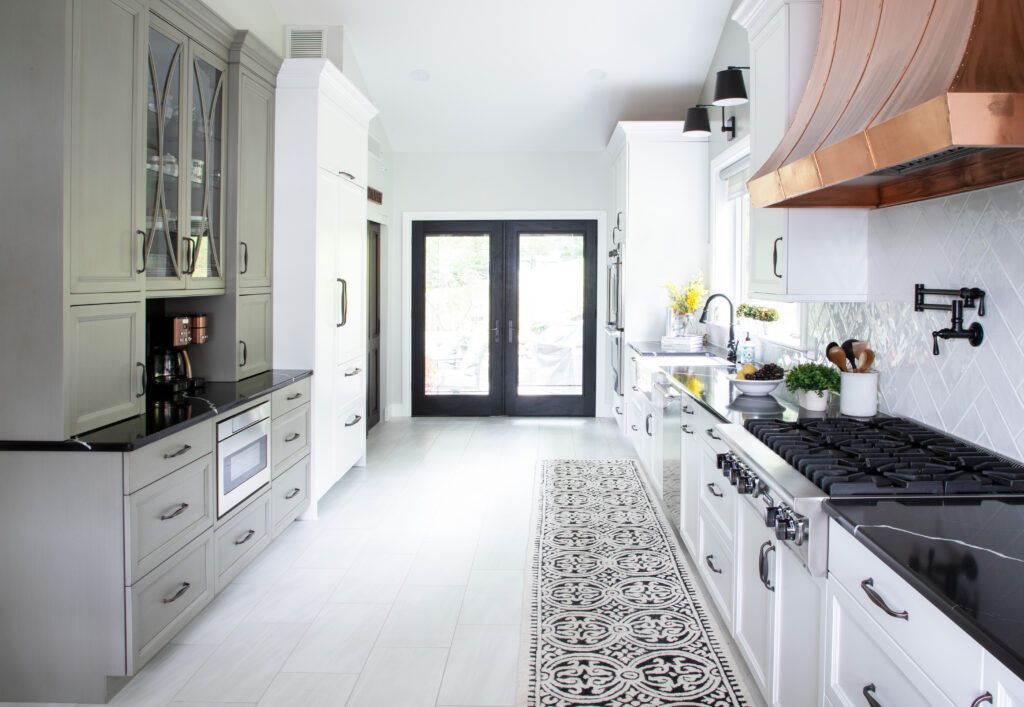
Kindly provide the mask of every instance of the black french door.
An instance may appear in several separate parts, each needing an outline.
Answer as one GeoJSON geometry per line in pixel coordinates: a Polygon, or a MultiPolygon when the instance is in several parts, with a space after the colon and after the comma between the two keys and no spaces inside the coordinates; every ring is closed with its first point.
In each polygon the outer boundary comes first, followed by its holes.
{"type": "Polygon", "coordinates": [[[595,411],[597,242],[595,221],[450,221],[413,223],[412,264],[412,411],[414,415],[494,415],[593,416],[595,411]]]}

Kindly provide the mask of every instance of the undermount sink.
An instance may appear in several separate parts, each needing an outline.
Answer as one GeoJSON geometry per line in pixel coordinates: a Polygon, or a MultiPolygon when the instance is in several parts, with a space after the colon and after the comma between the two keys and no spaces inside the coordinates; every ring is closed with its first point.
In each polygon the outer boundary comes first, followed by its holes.
{"type": "Polygon", "coordinates": [[[719,366],[726,367],[734,365],[726,359],[716,356],[704,353],[696,353],[694,354],[682,354],[666,356],[658,356],[656,360],[658,366],[679,366],[702,367],[712,367],[719,366]]]}

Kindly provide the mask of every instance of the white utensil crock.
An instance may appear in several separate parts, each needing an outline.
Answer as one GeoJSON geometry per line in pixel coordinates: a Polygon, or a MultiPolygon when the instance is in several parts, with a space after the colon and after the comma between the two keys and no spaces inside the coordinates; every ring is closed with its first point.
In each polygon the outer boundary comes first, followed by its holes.
{"type": "Polygon", "coordinates": [[[840,411],[843,415],[855,417],[870,417],[876,415],[878,407],[877,403],[878,391],[878,372],[857,373],[841,372],[840,411]]]}
{"type": "Polygon", "coordinates": [[[798,403],[801,408],[811,411],[822,411],[827,410],[829,391],[823,391],[820,397],[817,391],[800,391],[798,394],[798,403]]]}

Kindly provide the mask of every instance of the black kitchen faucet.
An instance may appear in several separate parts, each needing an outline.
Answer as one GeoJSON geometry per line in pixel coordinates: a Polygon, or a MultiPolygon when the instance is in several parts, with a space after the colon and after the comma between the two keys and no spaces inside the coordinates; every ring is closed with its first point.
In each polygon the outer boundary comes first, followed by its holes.
{"type": "Polygon", "coordinates": [[[699,322],[703,324],[707,322],[708,309],[712,301],[716,298],[721,297],[729,304],[729,319],[728,342],[727,347],[728,351],[727,360],[731,362],[735,363],[737,359],[737,351],[738,343],[735,337],[734,322],[734,308],[730,298],[724,294],[720,293],[716,293],[709,296],[705,303],[699,322]]]}

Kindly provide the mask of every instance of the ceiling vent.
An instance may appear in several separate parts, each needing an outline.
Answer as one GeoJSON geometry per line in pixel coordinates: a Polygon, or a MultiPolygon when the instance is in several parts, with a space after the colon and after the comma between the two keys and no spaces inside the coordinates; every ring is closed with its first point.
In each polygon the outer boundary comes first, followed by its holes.
{"type": "Polygon", "coordinates": [[[287,58],[325,58],[325,41],[327,26],[294,26],[286,28],[286,52],[287,58]]]}

